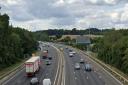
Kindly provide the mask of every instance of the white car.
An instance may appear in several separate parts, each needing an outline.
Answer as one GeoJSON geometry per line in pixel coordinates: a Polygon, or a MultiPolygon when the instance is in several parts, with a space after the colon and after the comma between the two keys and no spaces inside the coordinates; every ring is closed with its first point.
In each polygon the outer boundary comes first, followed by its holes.
{"type": "Polygon", "coordinates": [[[31,85],[39,85],[39,81],[38,78],[35,77],[31,79],[30,84],[31,85]]]}
{"type": "Polygon", "coordinates": [[[73,54],[71,53],[69,53],[69,57],[73,57],[73,54]]]}
{"type": "Polygon", "coordinates": [[[84,62],[85,64],[84,59],[80,59],[80,63],[83,64],[84,62]]]}
{"type": "Polygon", "coordinates": [[[74,54],[76,54],[76,52],[74,51],[71,52],[74,54]]]}
{"type": "Polygon", "coordinates": [[[77,53],[74,51],[68,53],[75,54],[77,53]]]}
{"type": "Polygon", "coordinates": [[[43,85],[51,85],[51,80],[49,79],[44,79],[43,81],[43,85]]]}
{"type": "Polygon", "coordinates": [[[75,69],[78,70],[80,69],[80,64],[78,63],[75,64],[75,69]]]}

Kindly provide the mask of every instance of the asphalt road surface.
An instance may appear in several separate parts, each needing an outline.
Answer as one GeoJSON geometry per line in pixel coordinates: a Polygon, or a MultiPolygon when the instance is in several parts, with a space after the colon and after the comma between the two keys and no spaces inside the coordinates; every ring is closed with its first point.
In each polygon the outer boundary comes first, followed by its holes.
{"type": "MultiPolygon", "coordinates": [[[[44,61],[46,60],[41,59],[41,67],[39,71],[38,73],[37,71],[36,77],[39,79],[40,85],[43,85],[42,82],[44,78],[50,78],[53,84],[55,77],[57,68],[58,60],[57,55],[58,57],[57,50],[56,52],[55,48],[51,47],[47,47],[47,48],[49,52],[48,56],[52,56],[53,58],[51,61],[52,64],[48,66],[44,64],[46,63],[44,61]]],[[[20,71],[13,76],[2,85],[30,85],[30,82],[31,78],[28,78],[26,75],[25,69],[24,69],[20,71]]]]}
{"type": "Polygon", "coordinates": [[[89,59],[88,58],[86,55],[81,52],[80,52],[77,50],[74,51],[78,53],[73,56],[75,57],[69,57],[69,49],[71,49],[70,47],[67,51],[67,49],[64,49],[64,53],[66,65],[66,85],[121,85],[120,83],[107,73],[98,65],[93,62],[89,59]],[[81,58],[85,60],[85,63],[90,63],[93,69],[93,71],[89,72],[85,71],[85,64],[80,64],[80,68],[81,66],[80,70],[75,70],[74,67],[75,63],[79,63],[81,58]]]}
{"type": "Polygon", "coordinates": [[[78,54],[75,54],[74,57],[69,57],[69,51],[65,50],[64,55],[65,55],[66,65],[66,85],[105,85],[103,80],[99,78],[99,77],[96,73],[92,71],[93,72],[87,72],[84,70],[85,68],[84,64],[80,64],[81,67],[80,70],[75,70],[74,65],[76,64],[74,63],[79,63],[81,58],[78,54]]]}
{"type": "MultiPolygon", "coordinates": [[[[65,66],[64,65],[65,69],[65,77],[62,76],[65,81],[65,85],[121,85],[120,83],[105,71],[104,72],[103,68],[88,58],[87,55],[86,55],[78,50],[76,50],[72,48],[66,49],[64,45],[60,45],[56,44],[58,45],[54,45],[59,48],[62,47],[65,49],[62,51],[64,56],[65,66]],[[80,70],[75,70],[74,65],[75,67],[75,63],[79,63],[81,58],[85,60],[85,63],[90,63],[92,67],[93,70],[90,72],[85,71],[85,64],[80,64],[80,70]],[[75,50],[76,54],[75,53],[74,57],[69,57],[69,49],[71,49],[75,50]]],[[[55,49],[56,48],[50,47],[48,47],[49,53],[48,57],[49,56],[51,56],[54,58],[51,60],[52,64],[48,66],[46,65],[45,64],[43,58],[41,61],[41,67],[40,71],[36,74],[36,77],[38,77],[40,82],[40,85],[43,85],[42,82],[44,78],[50,78],[52,82],[52,85],[53,85],[53,83],[55,79],[56,74],[58,65],[58,57],[60,57],[55,49]]],[[[29,85],[30,81],[31,78],[26,77],[25,69],[24,69],[20,71],[13,76],[8,80],[6,81],[4,85],[29,85]]],[[[44,49],[46,49],[45,47],[44,49]]]]}

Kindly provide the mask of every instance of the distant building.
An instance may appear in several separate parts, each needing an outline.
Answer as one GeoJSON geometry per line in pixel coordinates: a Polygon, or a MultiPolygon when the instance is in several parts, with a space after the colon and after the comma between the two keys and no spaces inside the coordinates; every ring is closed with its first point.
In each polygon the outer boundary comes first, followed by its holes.
{"type": "Polygon", "coordinates": [[[84,36],[80,35],[82,36],[77,36],[76,39],[76,44],[83,44],[87,45],[91,44],[90,38],[88,36],[84,36]]]}

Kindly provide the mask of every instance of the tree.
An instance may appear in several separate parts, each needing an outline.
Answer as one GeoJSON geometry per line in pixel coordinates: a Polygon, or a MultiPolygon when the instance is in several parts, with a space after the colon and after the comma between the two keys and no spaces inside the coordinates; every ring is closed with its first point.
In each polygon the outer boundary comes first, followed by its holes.
{"type": "Polygon", "coordinates": [[[98,58],[105,62],[106,63],[116,67],[117,68],[121,70],[127,74],[128,74],[128,68],[127,70],[128,66],[128,30],[124,29],[126,30],[112,30],[109,32],[105,33],[104,38],[103,36],[101,40],[102,40],[101,42],[99,38],[98,42],[97,40],[93,42],[94,44],[93,51],[98,53],[98,58]]]}
{"type": "Polygon", "coordinates": [[[1,53],[0,60],[0,71],[2,67],[3,68],[4,68],[16,63],[17,62],[18,62],[24,58],[24,54],[30,54],[36,50],[37,46],[37,42],[34,37],[33,34],[33,33],[23,29],[24,28],[18,28],[18,27],[16,28],[12,26],[9,26],[9,16],[6,14],[2,15],[0,15],[0,55],[1,53]]]}
{"type": "Polygon", "coordinates": [[[61,35],[56,35],[56,38],[59,39],[63,36],[61,35]]]}

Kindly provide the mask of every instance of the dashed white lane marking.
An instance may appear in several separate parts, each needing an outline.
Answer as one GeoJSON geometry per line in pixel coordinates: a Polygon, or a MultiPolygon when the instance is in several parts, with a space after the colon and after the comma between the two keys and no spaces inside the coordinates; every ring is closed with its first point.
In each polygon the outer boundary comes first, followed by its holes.
{"type": "Polygon", "coordinates": [[[75,75],[75,72],[74,73],[75,75]]]}

